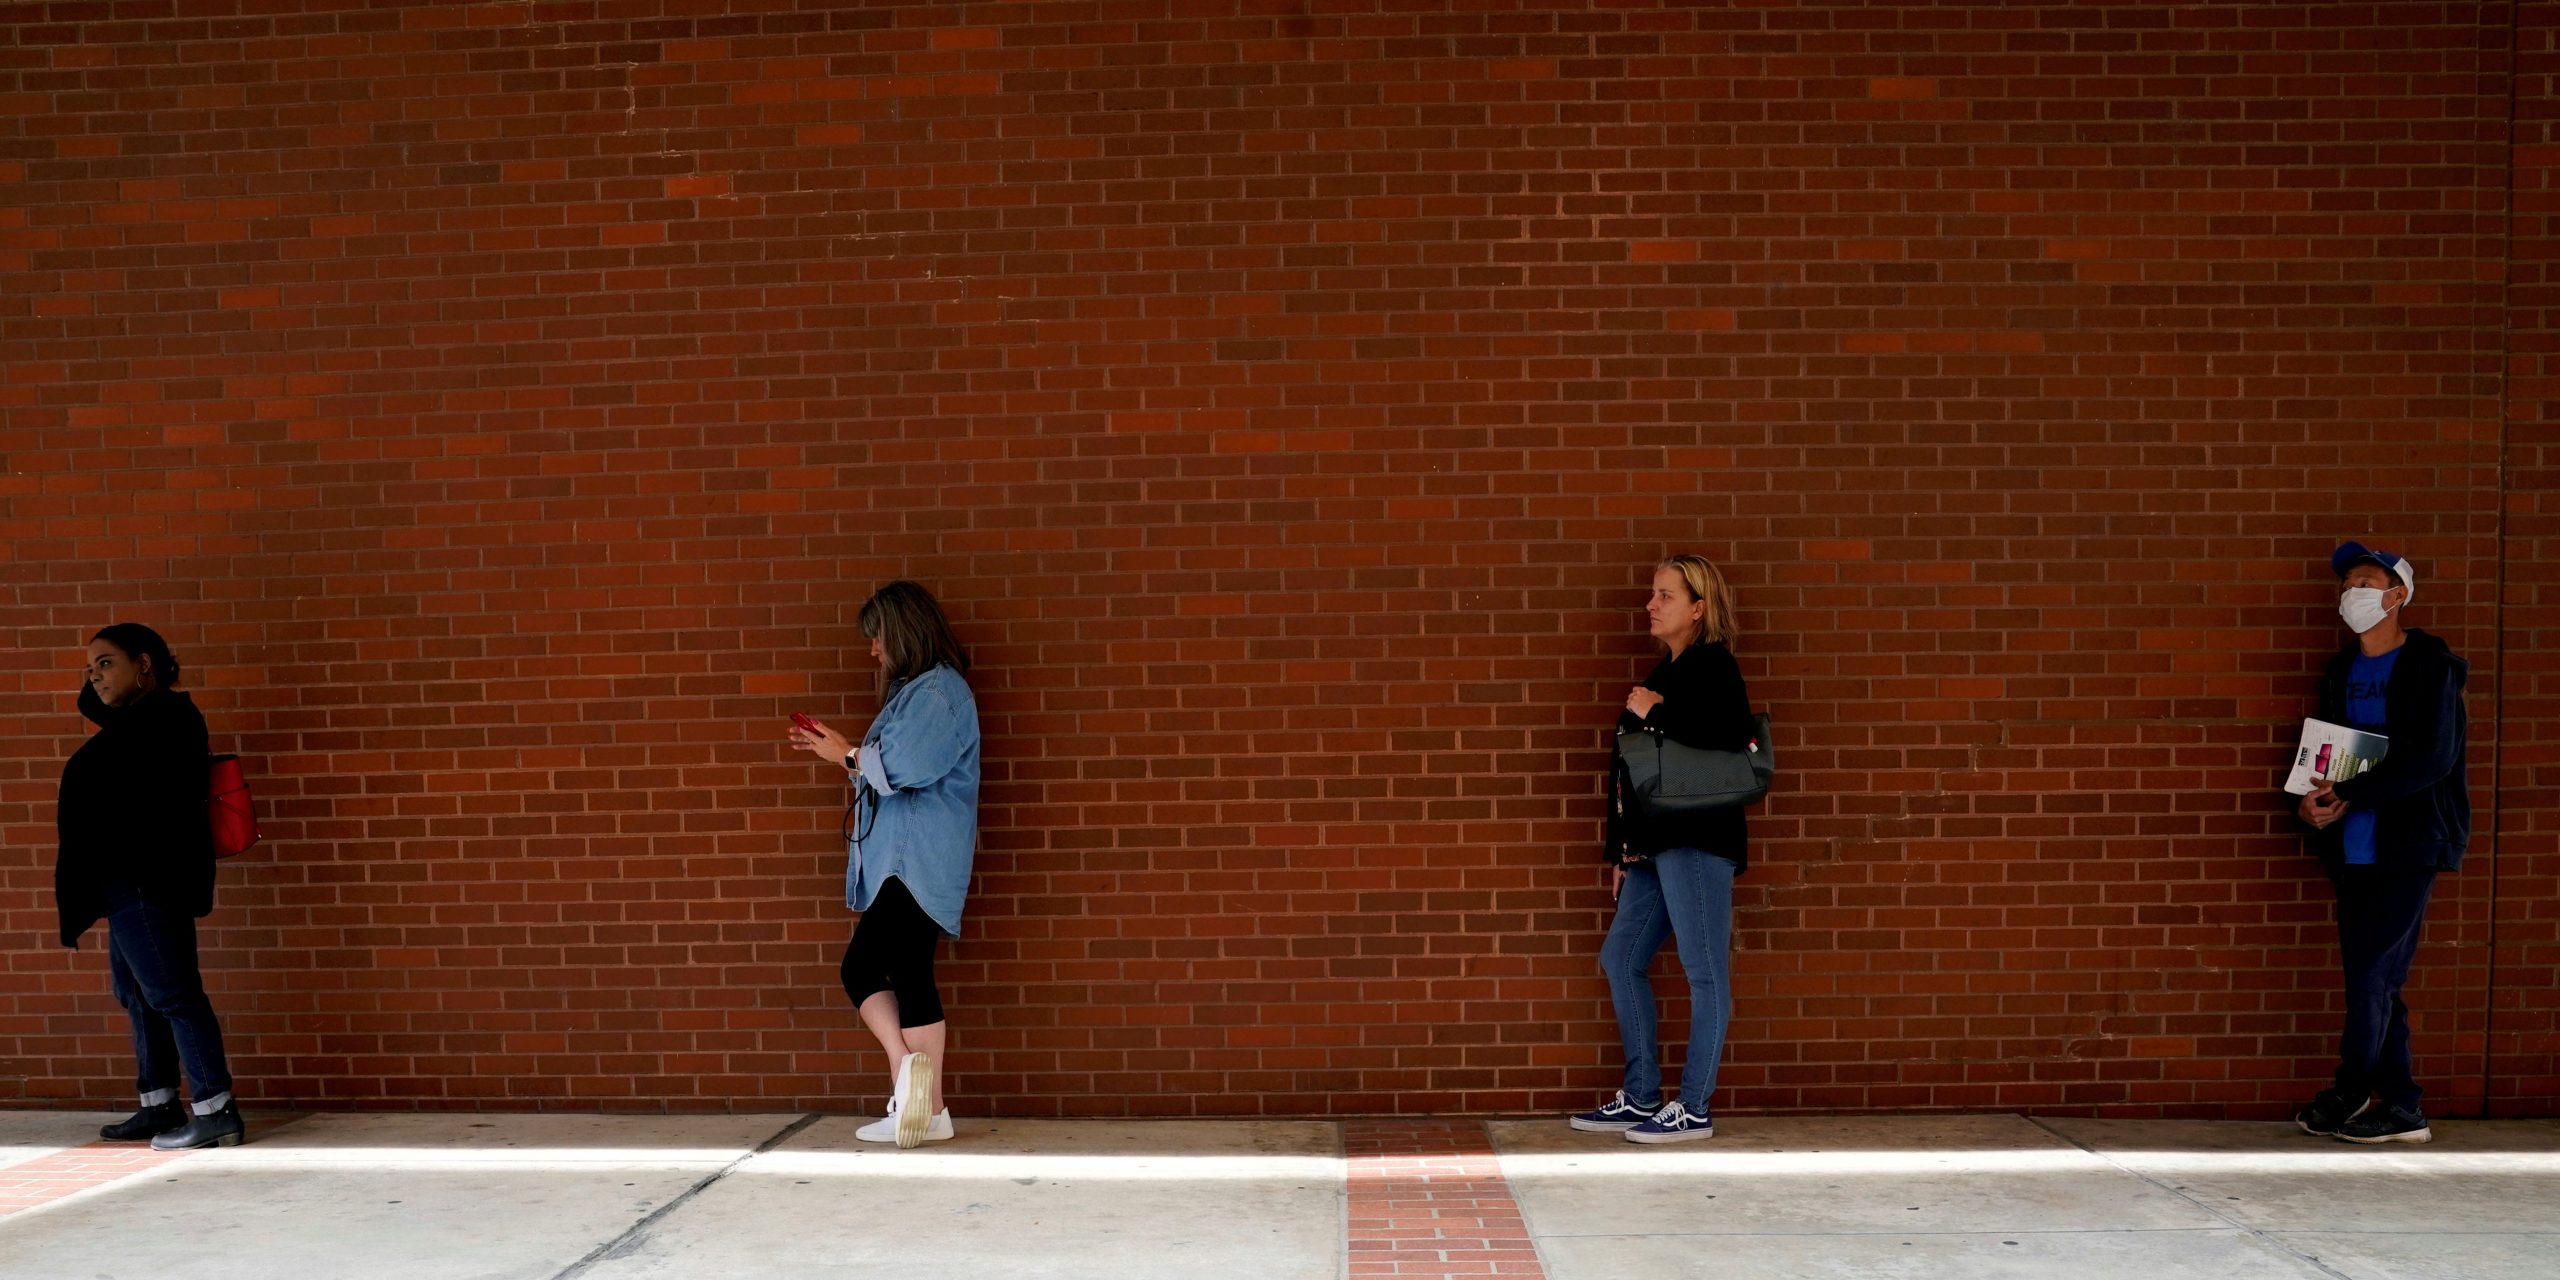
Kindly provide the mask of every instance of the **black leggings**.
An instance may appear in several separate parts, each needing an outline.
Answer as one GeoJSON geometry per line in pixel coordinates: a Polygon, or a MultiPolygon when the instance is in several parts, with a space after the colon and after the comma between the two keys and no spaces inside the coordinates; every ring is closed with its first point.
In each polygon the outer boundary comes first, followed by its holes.
{"type": "Polygon", "coordinates": [[[934,983],[934,955],[942,930],[918,905],[902,882],[892,875],[885,883],[858,921],[840,966],[841,983],[857,1008],[873,995],[888,990],[897,998],[901,1029],[933,1025],[944,1021],[944,1011],[934,983]]]}

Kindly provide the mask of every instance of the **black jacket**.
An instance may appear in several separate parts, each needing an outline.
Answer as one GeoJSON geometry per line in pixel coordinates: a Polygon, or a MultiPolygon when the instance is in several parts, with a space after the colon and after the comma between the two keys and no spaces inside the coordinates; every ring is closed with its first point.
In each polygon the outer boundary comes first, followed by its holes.
{"type": "Polygon", "coordinates": [[[124,890],[199,918],[212,910],[214,862],[208,805],[208,726],[187,692],[157,689],[124,708],[108,707],[85,685],[78,700],[81,713],[100,726],[65,763],[57,801],[58,846],[55,889],[63,945],[76,948],[80,934],[104,915],[110,892],[124,890]]]}
{"type": "MultiPolygon", "coordinates": [[[[2438,637],[2412,627],[2393,668],[2385,698],[2384,734],[2390,739],[2384,758],[2367,772],[2336,785],[2334,793],[2352,806],[2376,813],[2376,866],[2453,870],[2459,866],[2470,836],[2470,810],[2465,769],[2467,718],[2462,696],[2469,666],[2438,637]]],[[[2348,725],[2347,682],[2360,647],[2351,640],[2330,660],[2318,685],[2317,718],[2348,725]]],[[[2343,821],[2310,834],[2311,849],[2331,868],[2344,864],[2343,821]]]]}
{"type": "MultiPolygon", "coordinates": [[[[1620,729],[1656,732],[1684,745],[1709,750],[1741,750],[1749,743],[1754,730],[1746,686],[1734,656],[1723,643],[1689,645],[1677,658],[1665,657],[1641,683],[1664,698],[1643,720],[1623,710],[1616,725],[1620,729]]],[[[1737,873],[1748,868],[1747,824],[1741,807],[1652,819],[1619,813],[1619,772],[1611,770],[1606,857],[1614,862],[1677,848],[1696,848],[1734,861],[1737,873]]]]}

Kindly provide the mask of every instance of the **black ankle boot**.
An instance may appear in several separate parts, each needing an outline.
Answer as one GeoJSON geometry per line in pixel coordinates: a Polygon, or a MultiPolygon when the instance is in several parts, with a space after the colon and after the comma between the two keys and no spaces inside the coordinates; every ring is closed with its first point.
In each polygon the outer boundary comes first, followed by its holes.
{"type": "Polygon", "coordinates": [[[101,1138],[112,1141],[135,1141],[152,1137],[181,1127],[187,1120],[185,1108],[175,1099],[165,1103],[142,1107],[129,1119],[101,1127],[101,1138]]]}
{"type": "Polygon", "coordinates": [[[235,1101],[227,1103],[215,1113],[191,1115],[182,1127],[153,1137],[152,1147],[162,1150],[177,1150],[217,1146],[238,1146],[245,1138],[245,1127],[235,1101]]]}

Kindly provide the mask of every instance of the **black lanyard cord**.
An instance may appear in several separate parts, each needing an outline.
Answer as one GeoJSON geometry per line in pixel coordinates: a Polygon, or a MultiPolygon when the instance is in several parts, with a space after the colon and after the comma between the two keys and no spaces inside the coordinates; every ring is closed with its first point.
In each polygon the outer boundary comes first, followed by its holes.
{"type": "Polygon", "coordinates": [[[855,811],[864,808],[862,801],[867,790],[857,785],[855,798],[847,807],[839,828],[849,841],[857,844],[866,839],[876,825],[879,804],[877,795],[871,797],[871,803],[864,812],[864,821],[859,832],[852,830],[855,811]]]}
{"type": "Polygon", "coordinates": [[[880,801],[878,794],[872,791],[857,772],[851,781],[854,789],[853,799],[847,806],[840,828],[845,838],[857,845],[868,837],[876,824],[880,801]],[[854,830],[854,816],[857,810],[864,808],[863,801],[867,794],[871,802],[864,814],[864,820],[859,831],[854,830]]]}

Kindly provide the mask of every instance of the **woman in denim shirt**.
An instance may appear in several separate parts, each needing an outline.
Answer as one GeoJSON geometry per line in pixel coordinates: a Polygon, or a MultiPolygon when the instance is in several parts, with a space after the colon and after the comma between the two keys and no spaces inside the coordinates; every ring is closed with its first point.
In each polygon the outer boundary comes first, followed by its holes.
{"type": "Polygon", "coordinates": [[[850,822],[846,901],[861,915],[840,967],[844,988],[889,1056],[894,1083],[887,1117],[858,1131],[858,1138],[910,1147],[955,1136],[940,1086],[947,1023],[934,981],[934,952],[941,936],[958,937],[973,858],[980,779],[980,739],[974,699],[963,675],[969,661],[934,598],[916,582],[897,581],[880,588],[863,606],[857,620],[885,680],[884,706],[857,747],[819,721],[793,727],[793,743],[846,770],[856,790],[850,822]]]}

